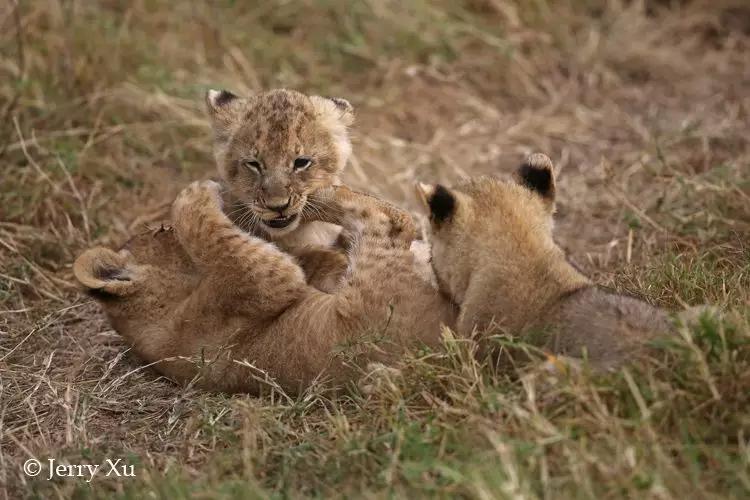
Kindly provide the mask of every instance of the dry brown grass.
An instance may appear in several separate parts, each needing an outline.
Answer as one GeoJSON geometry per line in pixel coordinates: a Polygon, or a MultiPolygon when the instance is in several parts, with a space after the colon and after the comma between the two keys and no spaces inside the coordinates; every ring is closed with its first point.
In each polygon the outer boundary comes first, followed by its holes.
{"type": "Polygon", "coordinates": [[[162,496],[457,495],[473,497],[740,497],[750,495],[750,346],[750,63],[750,9],[744,0],[711,2],[528,2],[499,0],[239,2],[13,1],[0,5],[0,483],[7,499],[22,493],[41,496],[162,496]],[[650,364],[607,377],[553,377],[531,365],[499,370],[473,362],[466,343],[448,340],[446,353],[418,353],[367,395],[357,391],[333,401],[317,390],[294,400],[205,394],[164,381],[134,358],[91,303],[77,294],[69,267],[76,254],[93,243],[115,243],[188,180],[211,173],[210,139],[202,108],[202,91],[217,86],[244,93],[279,86],[349,98],[357,110],[355,157],[344,180],[414,209],[410,182],[417,178],[450,182],[459,176],[510,171],[529,150],[546,151],[560,167],[560,210],[557,236],[574,261],[604,283],[674,309],[709,302],[727,311],[727,321],[705,321],[650,364]],[[136,465],[137,479],[33,480],[21,474],[21,464],[31,456],[91,464],[112,456],[136,465]]]}

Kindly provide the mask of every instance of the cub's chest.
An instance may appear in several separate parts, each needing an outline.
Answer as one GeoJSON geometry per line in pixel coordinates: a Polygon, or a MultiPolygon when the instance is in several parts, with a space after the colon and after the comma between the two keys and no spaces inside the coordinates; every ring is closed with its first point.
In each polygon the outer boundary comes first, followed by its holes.
{"type": "Polygon", "coordinates": [[[281,249],[290,252],[300,248],[313,246],[318,247],[334,247],[342,230],[341,226],[319,221],[302,222],[296,230],[290,233],[271,240],[281,249]]]}

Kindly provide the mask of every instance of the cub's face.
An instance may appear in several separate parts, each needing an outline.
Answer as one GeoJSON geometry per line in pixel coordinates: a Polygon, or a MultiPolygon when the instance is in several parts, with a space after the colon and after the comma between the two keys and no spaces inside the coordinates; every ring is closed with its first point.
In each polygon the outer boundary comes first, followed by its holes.
{"type": "Polygon", "coordinates": [[[430,230],[431,262],[441,289],[460,303],[473,273],[486,271],[485,267],[490,264],[506,273],[508,279],[521,279],[522,261],[533,259],[534,254],[556,246],[552,237],[552,215],[554,211],[555,184],[552,163],[544,154],[533,154],[517,170],[516,182],[509,182],[487,177],[470,179],[450,188],[439,185],[417,184],[417,193],[430,217],[430,230]]]}
{"type": "Polygon", "coordinates": [[[240,98],[228,92],[211,90],[207,95],[207,104],[214,132],[214,150],[219,172],[238,204],[227,208],[233,218],[261,229],[271,237],[287,234],[296,228],[304,211],[317,209],[307,205],[307,195],[318,189],[338,183],[338,176],[350,156],[351,148],[347,128],[353,121],[353,112],[350,104],[343,99],[308,96],[291,90],[274,90],[246,98],[240,98]]]}

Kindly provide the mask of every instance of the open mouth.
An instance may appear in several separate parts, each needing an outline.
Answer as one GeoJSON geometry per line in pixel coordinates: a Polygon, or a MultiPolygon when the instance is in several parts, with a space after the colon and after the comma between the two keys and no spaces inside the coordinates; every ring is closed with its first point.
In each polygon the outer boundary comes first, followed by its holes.
{"type": "Polygon", "coordinates": [[[267,220],[263,220],[263,223],[268,226],[275,229],[280,229],[284,228],[288,226],[296,220],[298,214],[292,214],[288,216],[281,216],[271,219],[267,220]]]}

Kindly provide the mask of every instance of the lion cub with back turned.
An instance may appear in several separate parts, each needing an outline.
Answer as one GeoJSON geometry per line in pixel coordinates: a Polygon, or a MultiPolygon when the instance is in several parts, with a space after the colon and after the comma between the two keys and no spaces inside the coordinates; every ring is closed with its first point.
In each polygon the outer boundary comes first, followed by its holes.
{"type": "Polygon", "coordinates": [[[440,288],[452,298],[460,308],[457,330],[465,336],[497,325],[511,332],[542,335],[544,346],[555,353],[575,356],[586,355],[592,366],[600,368],[614,367],[645,346],[647,341],[671,330],[667,313],[636,299],[607,292],[594,284],[570,264],[552,236],[555,184],[552,162],[543,153],[529,156],[518,171],[516,183],[487,178],[470,179],[450,189],[437,185],[418,184],[417,190],[430,215],[432,263],[440,288]]]}

